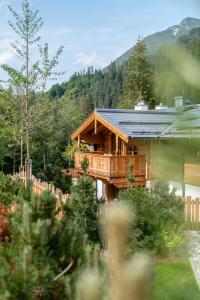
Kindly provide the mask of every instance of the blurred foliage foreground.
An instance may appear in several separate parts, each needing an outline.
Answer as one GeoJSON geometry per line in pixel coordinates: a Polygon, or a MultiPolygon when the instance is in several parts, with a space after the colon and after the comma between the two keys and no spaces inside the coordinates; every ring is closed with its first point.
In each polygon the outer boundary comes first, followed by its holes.
{"type": "Polygon", "coordinates": [[[144,189],[132,189],[123,191],[119,195],[119,202],[111,203],[104,208],[102,208],[96,198],[95,190],[91,179],[85,175],[79,179],[77,185],[72,187],[70,199],[67,204],[60,208],[63,212],[63,220],[57,220],[56,199],[47,191],[39,197],[22,188],[13,188],[19,183],[12,183],[11,178],[1,174],[0,179],[0,197],[2,206],[7,205],[7,201],[2,202],[2,196],[5,191],[2,187],[6,181],[9,191],[13,196],[13,201],[9,201],[9,205],[17,204],[15,212],[7,215],[9,233],[0,246],[0,299],[54,299],[87,300],[137,300],[150,299],[152,283],[154,278],[152,270],[155,256],[179,256],[183,254],[185,248],[183,236],[183,205],[181,200],[177,201],[173,192],[170,195],[164,183],[157,183],[151,191],[144,189]]]}

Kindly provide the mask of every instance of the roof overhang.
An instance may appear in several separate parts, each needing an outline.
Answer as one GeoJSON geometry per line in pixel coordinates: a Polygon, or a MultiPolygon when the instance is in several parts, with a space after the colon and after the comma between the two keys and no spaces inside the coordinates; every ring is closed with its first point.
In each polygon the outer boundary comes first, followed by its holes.
{"type": "Polygon", "coordinates": [[[121,131],[99,115],[97,112],[93,112],[79,127],[79,128],[72,133],[71,138],[72,140],[76,140],[87,127],[93,122],[97,121],[103,125],[109,130],[115,134],[120,138],[127,143],[128,143],[129,138],[128,137],[125,133],[121,131]]]}

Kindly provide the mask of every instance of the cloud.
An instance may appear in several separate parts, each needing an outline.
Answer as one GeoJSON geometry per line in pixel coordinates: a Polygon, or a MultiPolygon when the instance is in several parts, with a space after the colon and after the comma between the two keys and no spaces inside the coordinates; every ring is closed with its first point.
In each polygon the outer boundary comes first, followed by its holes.
{"type": "Polygon", "coordinates": [[[0,52],[0,64],[4,64],[11,60],[14,56],[15,55],[11,52],[9,51],[11,50],[6,50],[8,51],[4,51],[0,52]]]}
{"type": "Polygon", "coordinates": [[[100,55],[95,52],[89,53],[82,52],[78,54],[76,60],[75,59],[75,64],[82,64],[86,66],[92,65],[100,67],[102,67],[108,64],[109,60],[108,58],[103,55],[100,55]]]}
{"type": "Polygon", "coordinates": [[[10,46],[10,40],[6,39],[0,39],[0,64],[4,64],[11,60],[14,56],[14,53],[11,51],[10,46]]]}
{"type": "Polygon", "coordinates": [[[10,4],[10,0],[0,0],[0,9],[3,8],[3,9],[8,8],[6,7],[10,4]]]}

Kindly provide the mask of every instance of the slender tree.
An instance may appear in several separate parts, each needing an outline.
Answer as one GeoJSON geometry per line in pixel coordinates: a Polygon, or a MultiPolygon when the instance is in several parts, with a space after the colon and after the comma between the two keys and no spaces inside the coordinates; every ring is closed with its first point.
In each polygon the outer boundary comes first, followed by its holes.
{"type": "Polygon", "coordinates": [[[59,57],[64,47],[60,47],[53,58],[49,58],[49,48],[46,42],[42,47],[39,43],[41,39],[39,35],[39,32],[43,24],[41,17],[39,15],[39,11],[32,9],[29,0],[24,0],[22,3],[22,13],[21,15],[14,11],[12,7],[9,6],[9,10],[15,22],[9,22],[10,26],[18,38],[11,45],[20,62],[20,66],[19,69],[15,69],[6,65],[2,65],[2,68],[8,73],[9,77],[8,84],[14,96],[20,99],[20,104],[19,109],[21,113],[21,118],[20,125],[22,134],[21,139],[21,155],[22,157],[24,139],[26,146],[26,161],[30,166],[30,138],[34,127],[39,121],[41,117],[49,108],[45,105],[44,96],[48,79],[54,79],[61,74],[53,71],[58,62],[59,57]],[[37,59],[34,57],[40,57],[37,59]]]}
{"type": "Polygon", "coordinates": [[[154,104],[153,85],[153,76],[152,67],[148,56],[146,47],[144,41],[139,39],[136,44],[130,57],[128,61],[128,68],[125,77],[124,81],[123,90],[122,100],[119,106],[126,108],[132,108],[137,102],[142,100],[146,103],[150,105],[151,108],[154,104]]]}

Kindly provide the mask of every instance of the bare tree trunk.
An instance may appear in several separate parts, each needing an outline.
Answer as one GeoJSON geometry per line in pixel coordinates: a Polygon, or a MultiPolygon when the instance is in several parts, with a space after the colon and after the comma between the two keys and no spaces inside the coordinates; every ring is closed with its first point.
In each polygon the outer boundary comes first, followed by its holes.
{"type": "Polygon", "coordinates": [[[23,168],[23,139],[21,135],[20,146],[20,170],[24,169],[23,168]]]}
{"type": "Polygon", "coordinates": [[[29,47],[28,36],[28,32],[27,34],[27,41],[26,58],[26,81],[27,79],[26,86],[26,94],[25,105],[26,123],[26,159],[29,160],[30,158],[29,141],[29,119],[28,110],[29,92],[29,60],[29,47]]]}
{"type": "Polygon", "coordinates": [[[30,123],[29,116],[29,62],[30,64],[29,55],[29,20],[27,16],[26,23],[26,30],[27,28],[26,35],[26,58],[25,56],[26,64],[26,86],[25,105],[25,123],[26,141],[26,181],[29,182],[32,180],[32,162],[30,159],[30,148],[29,125],[30,127],[29,121],[30,123]]]}

